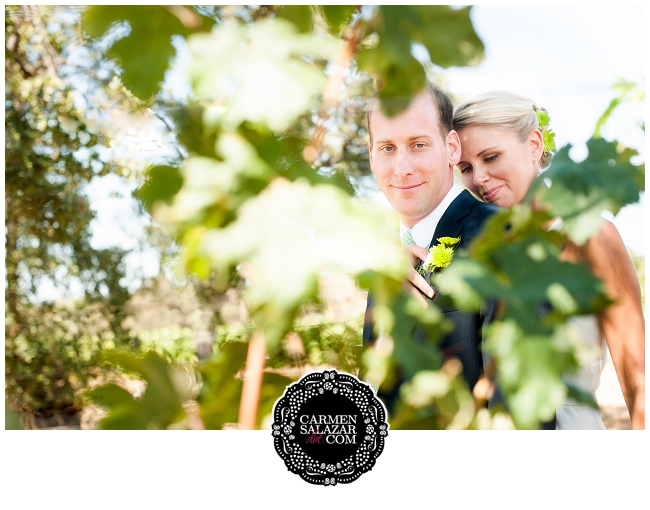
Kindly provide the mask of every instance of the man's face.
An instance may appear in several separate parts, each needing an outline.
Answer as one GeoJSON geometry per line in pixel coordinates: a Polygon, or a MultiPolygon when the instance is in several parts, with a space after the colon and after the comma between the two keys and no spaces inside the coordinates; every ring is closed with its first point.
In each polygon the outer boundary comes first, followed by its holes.
{"type": "Polygon", "coordinates": [[[444,198],[453,183],[453,166],[457,163],[460,156],[460,144],[456,131],[450,131],[445,139],[441,136],[437,108],[429,94],[423,94],[416,97],[405,111],[396,116],[389,118],[382,114],[379,103],[375,102],[370,120],[373,140],[369,148],[371,168],[383,193],[404,224],[410,228],[434,210],[444,198]]]}

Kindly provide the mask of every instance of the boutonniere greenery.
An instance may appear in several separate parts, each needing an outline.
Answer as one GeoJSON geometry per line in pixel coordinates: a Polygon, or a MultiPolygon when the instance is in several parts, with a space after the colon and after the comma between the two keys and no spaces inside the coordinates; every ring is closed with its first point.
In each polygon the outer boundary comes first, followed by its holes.
{"type": "Polygon", "coordinates": [[[442,237],[437,239],[439,244],[431,247],[428,251],[427,257],[423,264],[418,268],[418,272],[423,276],[427,274],[446,267],[451,263],[456,246],[460,243],[461,238],[442,237]]]}

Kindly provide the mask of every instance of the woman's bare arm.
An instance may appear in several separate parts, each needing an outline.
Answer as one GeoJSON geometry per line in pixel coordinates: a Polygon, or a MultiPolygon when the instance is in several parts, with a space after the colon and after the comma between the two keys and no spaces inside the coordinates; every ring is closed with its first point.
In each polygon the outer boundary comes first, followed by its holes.
{"type": "Polygon", "coordinates": [[[617,229],[611,222],[605,221],[598,234],[590,239],[585,250],[586,260],[595,276],[603,280],[606,294],[616,302],[609,307],[599,316],[608,346],[627,406],[634,429],[645,429],[645,328],[639,281],[633,264],[617,229]]]}

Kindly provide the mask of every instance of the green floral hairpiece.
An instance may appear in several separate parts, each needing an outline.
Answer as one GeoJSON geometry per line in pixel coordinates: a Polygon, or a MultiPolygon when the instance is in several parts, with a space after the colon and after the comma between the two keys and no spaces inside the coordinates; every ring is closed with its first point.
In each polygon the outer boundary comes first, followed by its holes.
{"type": "Polygon", "coordinates": [[[556,150],[555,138],[555,134],[552,129],[548,128],[544,130],[544,128],[549,125],[550,121],[550,117],[546,111],[539,109],[536,112],[539,128],[542,132],[543,140],[543,144],[544,154],[554,153],[556,150]]]}

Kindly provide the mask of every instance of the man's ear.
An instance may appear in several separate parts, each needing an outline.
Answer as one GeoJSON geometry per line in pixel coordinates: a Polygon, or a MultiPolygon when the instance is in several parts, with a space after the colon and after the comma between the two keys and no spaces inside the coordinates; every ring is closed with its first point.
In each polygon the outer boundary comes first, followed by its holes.
{"type": "Polygon", "coordinates": [[[542,132],[538,129],[533,129],[529,136],[529,141],[531,148],[532,153],[532,157],[535,163],[539,161],[542,156],[544,148],[543,137],[542,132]]]}
{"type": "Polygon", "coordinates": [[[369,143],[368,147],[369,159],[371,170],[374,174],[373,156],[372,148],[373,149],[372,143],[369,143]]]}
{"type": "Polygon", "coordinates": [[[450,130],[446,138],[446,142],[448,151],[449,158],[449,162],[452,167],[458,164],[460,160],[461,154],[461,143],[458,135],[455,130],[450,130]]]}

